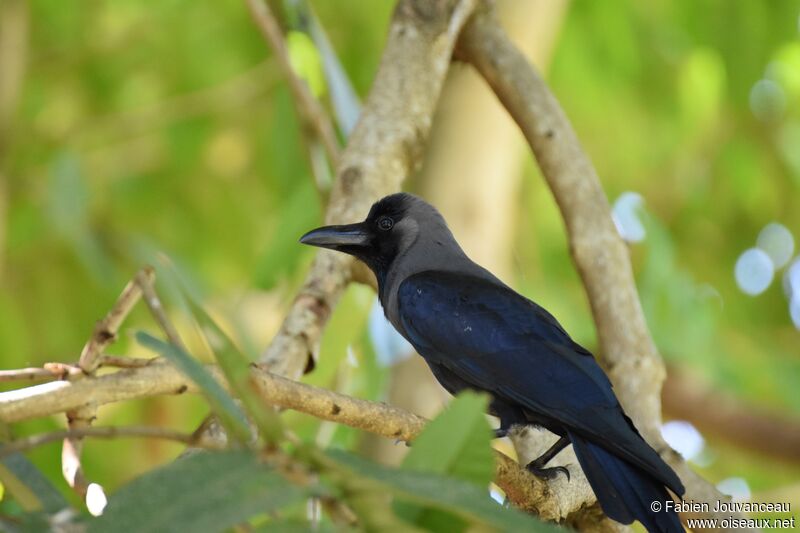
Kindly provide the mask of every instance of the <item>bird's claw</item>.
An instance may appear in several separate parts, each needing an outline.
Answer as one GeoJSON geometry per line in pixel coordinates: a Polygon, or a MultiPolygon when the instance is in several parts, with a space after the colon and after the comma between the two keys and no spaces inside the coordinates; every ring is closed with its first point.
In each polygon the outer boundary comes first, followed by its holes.
{"type": "Polygon", "coordinates": [[[526,469],[535,476],[547,480],[552,480],[560,473],[564,474],[569,482],[571,478],[569,470],[563,466],[559,466],[544,468],[537,465],[536,466],[535,461],[527,465],[526,469]]]}
{"type": "Polygon", "coordinates": [[[493,430],[493,438],[496,439],[503,438],[507,436],[508,434],[508,429],[502,428],[498,428],[493,430]]]}

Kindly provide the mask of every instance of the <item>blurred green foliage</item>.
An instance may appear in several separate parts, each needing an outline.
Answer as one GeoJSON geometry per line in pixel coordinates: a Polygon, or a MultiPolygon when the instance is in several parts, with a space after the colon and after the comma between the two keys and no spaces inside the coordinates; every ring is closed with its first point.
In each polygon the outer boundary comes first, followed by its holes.
{"type": "MultiPolygon", "coordinates": [[[[91,2],[79,10],[55,0],[30,0],[25,80],[1,164],[6,200],[5,248],[0,251],[0,352],[4,369],[38,365],[50,360],[75,361],[92,328],[142,263],[153,263],[164,276],[165,256],[205,298],[215,319],[251,355],[266,346],[314,254],[296,244],[297,235],[321,222],[322,210],[309,165],[303,131],[275,62],[240,0],[205,3],[170,0],[153,4],[132,0],[91,2]]],[[[733,277],[733,264],[768,222],[779,221],[800,237],[800,46],[797,1],[691,0],[639,2],[576,0],[568,7],[548,78],[596,166],[610,199],[631,190],[645,197],[647,238],[631,250],[644,308],[657,343],[668,361],[687,366],[751,403],[800,417],[800,335],[791,322],[779,274],[766,293],[753,298],[740,292],[733,277]],[[753,91],[765,79],[778,84],[779,94],[753,91]]],[[[518,288],[551,310],[580,342],[595,347],[593,326],[579,280],[570,262],[560,215],[531,160],[526,166],[515,250],[518,288]]],[[[364,287],[351,287],[338,307],[323,340],[320,362],[307,381],[373,400],[383,398],[388,372],[376,364],[364,327],[373,296],[364,287]]],[[[365,97],[379,60],[393,1],[317,0],[312,3],[360,97],[365,97]]],[[[110,489],[177,456],[180,445],[119,440],[86,443],[86,473],[110,489]]],[[[99,423],[141,423],[193,430],[208,410],[200,397],[177,397],[104,407],[99,414],[99,423]]],[[[706,473],[712,479],[743,474],[757,491],[797,480],[797,472],[720,444],[706,473]]],[[[303,438],[336,447],[355,448],[359,432],[288,412],[284,421],[303,438]]],[[[304,75],[324,99],[326,89],[313,63],[320,60],[308,41],[293,37],[293,61],[312,66],[304,75]]],[[[130,338],[129,331],[155,328],[144,310],[134,311],[113,353],[146,355],[130,338]]],[[[70,499],[61,477],[56,444],[27,454],[70,499]]],[[[28,434],[62,426],[61,417],[15,425],[15,433],[28,434]]],[[[174,296],[166,304],[181,309],[174,296]]]]}

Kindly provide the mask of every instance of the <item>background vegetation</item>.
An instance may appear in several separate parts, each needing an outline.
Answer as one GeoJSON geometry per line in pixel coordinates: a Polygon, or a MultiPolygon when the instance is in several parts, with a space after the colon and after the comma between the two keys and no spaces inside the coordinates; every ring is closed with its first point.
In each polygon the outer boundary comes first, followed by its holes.
{"type": "MultiPolygon", "coordinates": [[[[252,357],[267,346],[314,252],[296,243],[300,233],[321,223],[322,212],[302,130],[280,71],[240,0],[206,2],[93,1],[78,7],[51,0],[29,0],[23,86],[1,149],[0,298],[0,352],[4,369],[75,360],[94,326],[141,264],[163,265],[168,256],[220,323],[252,357]]],[[[800,308],[790,315],[791,264],[779,270],[768,289],[754,297],[737,287],[733,265],[769,222],[778,222],[797,235],[800,225],[800,4],[796,1],[672,1],[636,2],[575,0],[570,2],[559,25],[547,77],[594,162],[611,201],[630,190],[642,196],[645,238],[630,246],[642,301],[656,342],[669,364],[750,405],[796,420],[800,418],[800,308]]],[[[581,344],[596,345],[586,301],[568,255],[561,218],[530,157],[526,156],[511,217],[513,269],[507,279],[514,286],[552,311],[581,344]]],[[[379,363],[367,325],[374,299],[369,289],[353,285],[337,309],[324,337],[317,368],[306,381],[366,399],[385,399],[393,367],[379,363]]],[[[393,1],[322,0],[312,2],[359,96],[366,96],[380,56],[393,1]]],[[[694,458],[698,469],[712,482],[741,477],[756,500],[800,502],[800,465],[766,457],[713,434],[704,434],[705,449],[694,458]]],[[[184,447],[163,441],[88,441],[83,462],[88,475],[111,492],[133,477],[174,459],[184,447]]],[[[201,397],[180,396],[107,406],[99,411],[99,422],[136,423],[194,430],[208,410],[201,397]]],[[[288,428],[324,447],[364,450],[361,432],[290,412],[282,415],[288,428]]],[[[61,479],[58,447],[54,443],[26,454],[68,498],[74,498],[61,479]]],[[[15,425],[14,434],[23,435],[63,427],[63,416],[15,425]]],[[[115,353],[150,356],[128,333],[114,347],[115,353]]],[[[135,311],[128,329],[155,329],[143,310],[135,311]]],[[[210,355],[186,329],[192,353],[210,355]]],[[[13,501],[0,501],[1,512],[13,512],[13,501]]],[[[410,190],[425,190],[423,178],[412,181],[410,190]]],[[[185,326],[188,319],[176,311],[174,321],[185,326]]]]}

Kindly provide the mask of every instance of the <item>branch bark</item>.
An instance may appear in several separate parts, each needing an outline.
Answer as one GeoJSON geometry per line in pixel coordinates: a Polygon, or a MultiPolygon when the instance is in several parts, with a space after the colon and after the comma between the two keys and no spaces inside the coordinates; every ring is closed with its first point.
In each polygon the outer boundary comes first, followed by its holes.
{"type": "MultiPolygon", "coordinates": [[[[146,267],[136,274],[135,279],[128,283],[110,311],[96,324],[93,333],[82,350],[77,366],[80,372],[67,374],[78,381],[85,376],[91,376],[98,367],[102,350],[115,341],[120,326],[142,295],[143,286],[150,287],[154,274],[152,268],[146,267]]],[[[82,499],[86,499],[89,483],[83,472],[81,461],[83,442],[79,436],[69,435],[63,440],[62,453],[62,473],[68,484],[82,499]]],[[[65,411],[70,433],[77,435],[82,431],[88,430],[96,417],[96,405],[88,401],[77,408],[65,411]]]]}
{"type": "MultiPolygon", "coordinates": [[[[431,124],[431,119],[458,34],[474,6],[474,0],[402,0],[396,8],[390,26],[387,44],[369,97],[342,157],[326,214],[326,224],[350,222],[364,217],[375,200],[399,189],[401,182],[416,168],[431,124]]],[[[354,274],[354,261],[348,256],[324,250],[318,252],[303,286],[296,297],[274,340],[262,355],[261,360],[275,373],[296,379],[313,366],[321,334],[334,306],[354,274]]],[[[359,274],[364,280],[370,277],[359,274]]]]}
{"type": "Polygon", "coordinates": [[[620,401],[650,444],[671,464],[683,481],[687,490],[685,498],[700,501],[712,502],[726,498],[710,484],[692,472],[679,455],[669,448],[660,435],[661,416],[660,391],[665,375],[664,365],[650,336],[638,297],[627,249],[616,230],[611,218],[609,205],[597,174],[562,109],[537,72],[511,42],[495,19],[490,7],[476,12],[465,27],[457,46],[457,56],[471,63],[483,77],[520,127],[560,208],[567,230],[571,254],[584,284],[597,329],[600,346],[599,360],[610,376],[620,401]]]}
{"type": "MultiPolygon", "coordinates": [[[[42,384],[0,394],[0,420],[4,423],[17,422],[82,409],[89,403],[95,407],[110,403],[161,395],[200,392],[197,386],[173,366],[165,362],[157,362],[145,367],[127,369],[101,376],[91,376],[75,381],[61,381],[42,384]]],[[[357,399],[335,392],[290,380],[271,373],[262,365],[252,365],[252,377],[260,395],[265,402],[278,407],[300,411],[321,419],[343,424],[392,439],[410,442],[423,430],[427,420],[412,413],[386,404],[357,399]]],[[[537,513],[544,519],[557,520],[562,514],[558,500],[553,497],[554,487],[531,475],[510,458],[497,453],[496,482],[506,493],[510,501],[520,508],[537,513]]],[[[91,427],[66,432],[72,439],[95,434],[91,427]]],[[[206,368],[220,383],[226,386],[222,372],[215,366],[211,365],[206,368]]],[[[216,440],[200,440],[201,445],[216,446],[216,440]]],[[[29,442],[12,446],[28,446],[29,442]]]]}

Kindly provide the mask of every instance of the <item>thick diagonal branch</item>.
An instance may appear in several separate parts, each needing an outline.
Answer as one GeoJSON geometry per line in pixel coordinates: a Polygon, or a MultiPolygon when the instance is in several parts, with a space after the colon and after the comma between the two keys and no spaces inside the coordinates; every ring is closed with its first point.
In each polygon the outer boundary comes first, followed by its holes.
{"type": "Polygon", "coordinates": [[[465,27],[458,44],[457,55],[472,64],[484,78],[520,127],[560,208],[566,226],[571,252],[587,293],[599,337],[601,362],[611,378],[620,401],[647,439],[676,470],[686,486],[686,498],[709,502],[725,498],[714,487],[691,471],[684,461],[666,445],[660,434],[661,412],[660,393],[665,374],[664,365],[651,338],[638,297],[627,249],[612,222],[609,205],[596,172],[559,104],[540,76],[508,38],[489,10],[485,9],[475,14],[465,27]]]}
{"type": "MultiPolygon", "coordinates": [[[[420,157],[458,33],[473,8],[474,0],[401,0],[397,6],[390,25],[387,43],[375,80],[358,122],[342,155],[326,216],[326,222],[330,224],[350,222],[363,218],[374,200],[399,189],[401,182],[419,165],[420,157]]],[[[260,359],[275,373],[293,378],[299,377],[314,361],[322,331],[336,302],[353,276],[353,260],[348,256],[327,251],[319,251],[303,286],[294,301],[276,336],[260,359]]]]}
{"type": "Polygon", "coordinates": [[[470,20],[459,42],[459,54],[476,67],[520,127],[558,204],[565,223],[573,260],[582,278],[598,331],[601,361],[606,369],[614,380],[616,392],[635,421],[648,421],[660,419],[660,406],[657,391],[664,376],[664,367],[649,333],[640,304],[627,249],[612,221],[610,207],[596,172],[559,104],[537,72],[507,37],[490,13],[482,12],[470,20]]]}

